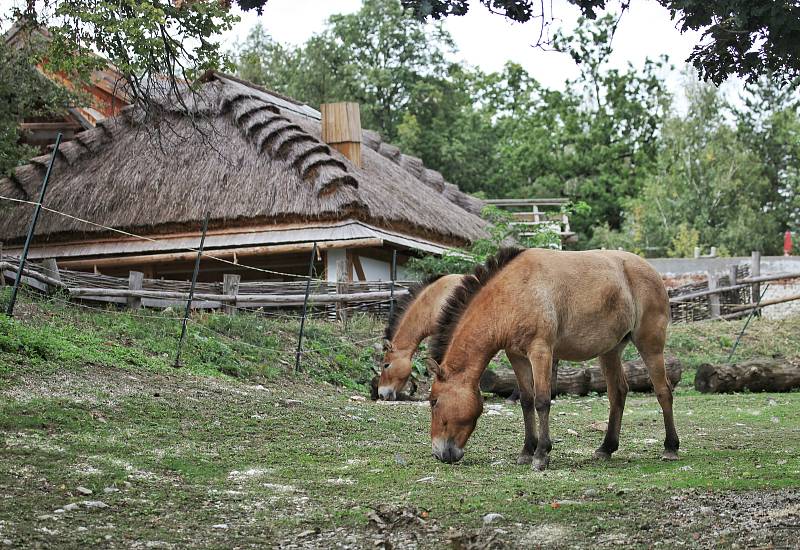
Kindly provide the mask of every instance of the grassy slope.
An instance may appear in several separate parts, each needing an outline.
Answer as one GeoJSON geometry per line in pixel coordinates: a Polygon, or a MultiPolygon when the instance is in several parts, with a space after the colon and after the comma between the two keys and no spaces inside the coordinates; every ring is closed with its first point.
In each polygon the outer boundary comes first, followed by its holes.
{"type": "MultiPolygon", "coordinates": [[[[346,333],[338,325],[315,321],[309,326],[306,366],[313,380],[286,374],[292,364],[297,322],[248,317],[204,316],[190,326],[183,370],[170,368],[178,328],[176,320],[96,312],[25,299],[14,322],[0,317],[0,537],[14,544],[128,546],[146,542],[182,545],[257,545],[265,541],[318,546],[349,537],[364,547],[388,538],[403,545],[416,540],[426,547],[457,536],[465,544],[477,537],[480,543],[613,544],[618,541],[647,545],[655,540],[704,545],[724,544],[739,536],[710,528],[718,513],[685,513],[700,496],[674,504],[695,489],[709,495],[800,486],[800,393],[705,396],[682,384],[676,391],[677,420],[684,458],[676,464],[657,460],[663,429],[657,403],[650,396],[632,395],[626,408],[620,452],[607,464],[589,460],[602,435],[590,426],[608,415],[605,397],[559,399],[553,410],[552,430],[556,441],[550,471],[541,474],[513,464],[522,439],[520,410],[499,404],[482,418],[462,464],[454,467],[437,463],[429,457],[428,408],[414,404],[389,405],[350,400],[369,377],[374,353],[370,343],[352,344],[379,334],[380,327],[365,319],[354,321],[346,333]],[[365,527],[374,507],[400,520],[394,526],[365,527]],[[56,512],[70,502],[101,500],[109,507],[56,512]],[[479,528],[484,513],[502,513],[501,531],[479,528]],[[78,485],[94,490],[92,497],[76,493],[78,485]]],[[[702,323],[671,328],[670,351],[691,366],[724,358],[742,323],[702,323]]],[[[780,322],[754,321],[740,347],[739,357],[777,353],[798,356],[800,318],[780,322]]]]}

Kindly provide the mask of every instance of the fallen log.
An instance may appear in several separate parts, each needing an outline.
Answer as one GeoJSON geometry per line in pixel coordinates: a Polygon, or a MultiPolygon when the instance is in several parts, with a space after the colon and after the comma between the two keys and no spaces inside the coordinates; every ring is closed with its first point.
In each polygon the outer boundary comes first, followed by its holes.
{"type": "MultiPolygon", "coordinates": [[[[606,383],[600,366],[580,367],[573,367],[565,365],[559,365],[557,383],[557,394],[586,395],[590,392],[606,393],[606,383]]],[[[493,370],[486,370],[480,378],[480,389],[484,392],[494,393],[502,397],[509,397],[517,386],[516,378],[512,369],[506,368],[500,368],[493,370]]],[[[630,391],[649,392],[653,389],[646,366],[641,360],[623,362],[623,367],[630,391]]],[[[673,357],[667,357],[666,364],[667,376],[674,388],[680,380],[682,372],[682,367],[679,360],[673,357]]]]}
{"type": "Polygon", "coordinates": [[[792,362],[785,359],[759,358],[731,365],[718,365],[704,364],[699,366],[695,378],[695,389],[703,393],[726,393],[746,391],[759,392],[786,392],[796,388],[800,388],[800,362],[792,362]]]}

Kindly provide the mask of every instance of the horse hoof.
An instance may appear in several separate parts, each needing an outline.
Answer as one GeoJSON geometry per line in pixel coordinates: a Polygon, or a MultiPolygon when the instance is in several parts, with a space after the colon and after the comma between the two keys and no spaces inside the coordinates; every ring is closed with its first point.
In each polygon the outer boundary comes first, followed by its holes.
{"type": "Polygon", "coordinates": [[[674,461],[679,460],[679,457],[677,451],[665,451],[662,455],[662,460],[667,461],[674,461]]]}
{"type": "Polygon", "coordinates": [[[538,471],[542,471],[546,470],[549,464],[549,457],[539,459],[534,457],[532,461],[532,468],[538,471]]]}
{"type": "Polygon", "coordinates": [[[528,465],[532,463],[533,461],[533,455],[521,454],[517,459],[517,464],[520,465],[528,465]]]}
{"type": "Polygon", "coordinates": [[[610,460],[611,458],[611,454],[607,452],[600,450],[596,450],[593,455],[594,460],[595,459],[602,460],[610,460]]]}

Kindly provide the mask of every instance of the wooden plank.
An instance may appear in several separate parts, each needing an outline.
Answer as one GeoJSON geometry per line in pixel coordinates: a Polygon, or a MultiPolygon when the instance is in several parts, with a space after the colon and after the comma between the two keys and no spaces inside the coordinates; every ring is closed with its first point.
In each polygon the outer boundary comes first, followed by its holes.
{"type": "MultiPolygon", "coordinates": [[[[60,283],[61,279],[58,265],[56,260],[52,258],[49,258],[42,260],[41,265],[42,273],[47,276],[52,278],[60,283]]],[[[60,286],[48,285],[48,292],[52,292],[56,290],[60,286]]]]}
{"type": "MultiPolygon", "coordinates": [[[[720,301],[718,292],[715,292],[709,295],[710,316],[712,319],[720,317],[720,301]]],[[[709,291],[714,290],[715,291],[719,288],[717,273],[708,272],[708,281],[709,291]]]]}
{"type": "Polygon", "coordinates": [[[357,277],[359,281],[365,282],[367,279],[363,267],[361,263],[360,258],[356,253],[351,253],[352,264],[355,271],[357,277]]]}
{"type": "MultiPolygon", "coordinates": [[[[68,288],[70,295],[76,297],[116,297],[125,298],[132,297],[177,300],[187,300],[188,292],[117,289],[91,288],[68,288]]],[[[235,301],[243,303],[261,302],[267,304],[302,304],[305,294],[243,294],[235,295],[195,293],[194,299],[200,301],[231,302],[235,301]]],[[[330,304],[343,301],[363,302],[387,300],[391,296],[391,291],[380,291],[376,292],[365,292],[326,294],[310,294],[309,303],[330,304]]],[[[394,292],[396,296],[407,294],[408,290],[398,289],[394,292]]]]}

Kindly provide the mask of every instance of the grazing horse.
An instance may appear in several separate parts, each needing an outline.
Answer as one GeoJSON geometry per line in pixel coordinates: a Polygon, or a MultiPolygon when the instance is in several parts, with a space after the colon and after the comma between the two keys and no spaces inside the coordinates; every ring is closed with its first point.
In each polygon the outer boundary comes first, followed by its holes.
{"type": "MultiPolygon", "coordinates": [[[[464,278],[472,275],[456,275],[434,276],[411,288],[408,294],[401,299],[389,320],[384,335],[383,347],[384,353],[377,391],[377,398],[388,401],[396,400],[403,389],[412,373],[412,358],[422,340],[434,333],[437,327],[437,320],[445,304],[452,293],[462,282],[464,278]]],[[[530,368],[526,358],[512,354],[507,355],[514,368],[530,368]]],[[[557,365],[554,361],[553,376],[555,382],[557,365]]]]}
{"type": "Polygon", "coordinates": [[[406,384],[412,372],[412,358],[422,340],[432,334],[436,327],[436,321],[445,303],[454,289],[461,284],[464,275],[446,275],[430,278],[410,289],[408,294],[399,301],[386,327],[383,344],[384,353],[378,388],[378,397],[384,400],[395,400],[406,384]]]}
{"type": "Polygon", "coordinates": [[[674,424],[672,405],[672,389],[666,375],[663,354],[669,317],[668,297],[660,277],[646,261],[633,254],[616,251],[569,252],[540,249],[506,249],[475,270],[474,277],[465,278],[449,299],[439,320],[439,329],[432,346],[428,368],[435,376],[430,398],[432,416],[431,429],[433,456],[444,462],[458,461],[483,409],[478,381],[489,360],[501,349],[527,359],[532,368],[515,368],[520,389],[526,436],[519,462],[530,461],[537,470],[547,469],[551,447],[549,430],[551,363],[555,358],[581,362],[598,356],[607,383],[610,408],[608,427],[603,441],[593,456],[608,459],[618,447],[621,421],[628,387],[622,369],[621,354],[628,342],[633,342],[647,366],[663,415],[666,433],[664,459],[677,460],[679,441],[674,424]],[[536,435],[536,415],[540,423],[536,435]]]}

